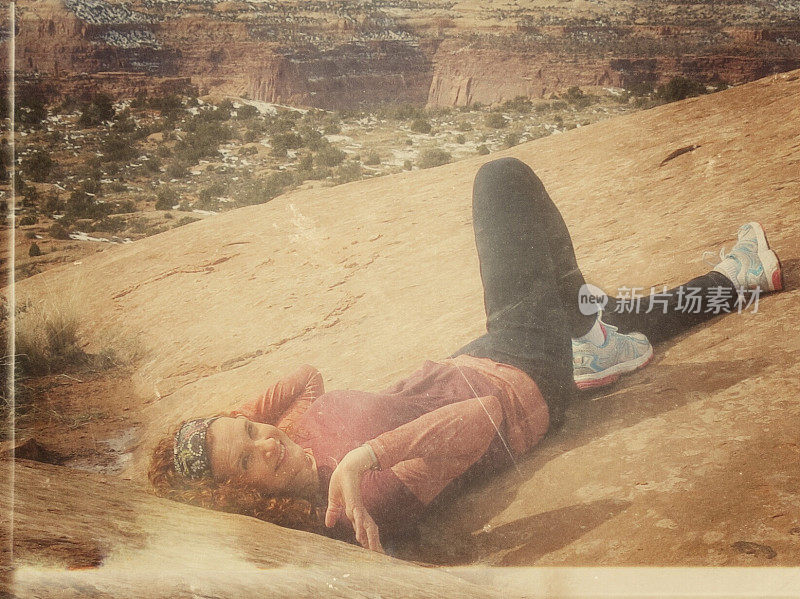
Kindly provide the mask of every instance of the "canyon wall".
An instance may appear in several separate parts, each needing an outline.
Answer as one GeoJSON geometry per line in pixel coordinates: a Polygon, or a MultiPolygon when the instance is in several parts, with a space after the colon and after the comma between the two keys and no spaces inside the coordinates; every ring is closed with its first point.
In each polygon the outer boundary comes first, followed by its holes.
{"type": "MultiPolygon", "coordinates": [[[[544,97],[572,86],[625,86],[644,81],[658,84],[680,74],[705,82],[742,83],[772,73],[800,67],[800,14],[788,4],[727,3],[722,8],[710,0],[685,3],[585,4],[570,2],[544,7],[531,0],[521,0],[512,7],[470,2],[391,0],[353,4],[342,0],[251,2],[120,0],[22,0],[17,8],[16,71],[25,78],[44,78],[66,95],[93,85],[125,95],[133,89],[157,90],[188,77],[200,92],[213,91],[287,104],[334,109],[389,102],[452,106],[481,102],[490,104],[519,96],[544,97]],[[120,73],[133,73],[130,84],[120,73]]],[[[0,68],[7,72],[7,39],[0,38],[0,68]]]]}

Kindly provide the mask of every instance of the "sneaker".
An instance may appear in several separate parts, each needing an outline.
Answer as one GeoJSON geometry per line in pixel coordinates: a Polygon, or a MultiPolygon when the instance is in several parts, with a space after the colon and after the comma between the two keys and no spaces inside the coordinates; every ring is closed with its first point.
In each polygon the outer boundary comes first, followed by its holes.
{"type": "Polygon", "coordinates": [[[606,335],[606,341],[599,346],[589,341],[572,339],[574,381],[579,389],[588,389],[607,385],[617,380],[621,374],[631,372],[646,365],[653,356],[653,347],[643,334],[635,332],[626,335],[619,333],[617,327],[602,322],[606,335]]]}
{"type": "Polygon", "coordinates": [[[713,270],[721,273],[730,279],[737,288],[748,289],[753,289],[757,287],[764,291],[778,291],[783,289],[783,277],[780,263],[776,254],[769,247],[764,230],[758,222],[750,222],[740,227],[738,231],[738,241],[727,254],[723,248],[720,253],[720,261],[713,270]]]}

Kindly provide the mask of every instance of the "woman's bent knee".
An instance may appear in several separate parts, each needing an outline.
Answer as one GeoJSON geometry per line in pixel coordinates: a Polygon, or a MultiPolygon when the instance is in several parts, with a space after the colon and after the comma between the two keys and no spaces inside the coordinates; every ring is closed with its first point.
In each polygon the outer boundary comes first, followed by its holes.
{"type": "Polygon", "coordinates": [[[476,176],[476,181],[486,178],[493,179],[498,179],[507,181],[511,179],[522,178],[529,180],[532,178],[536,180],[537,178],[533,171],[527,164],[516,158],[512,157],[505,157],[488,162],[481,166],[476,176]]]}

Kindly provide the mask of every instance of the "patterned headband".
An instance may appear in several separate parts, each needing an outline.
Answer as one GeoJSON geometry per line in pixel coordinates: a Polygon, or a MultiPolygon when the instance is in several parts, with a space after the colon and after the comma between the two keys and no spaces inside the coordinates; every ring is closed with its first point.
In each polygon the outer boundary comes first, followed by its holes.
{"type": "Polygon", "coordinates": [[[175,436],[174,445],[174,462],[175,470],[184,477],[194,479],[208,477],[210,478],[212,474],[211,470],[210,457],[206,442],[206,436],[209,425],[219,417],[210,418],[196,419],[185,422],[175,436]]]}

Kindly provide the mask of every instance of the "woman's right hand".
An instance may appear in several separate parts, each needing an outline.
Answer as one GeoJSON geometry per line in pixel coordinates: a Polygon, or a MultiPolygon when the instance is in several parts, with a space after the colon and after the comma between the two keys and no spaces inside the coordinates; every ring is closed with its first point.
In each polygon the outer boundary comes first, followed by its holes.
{"type": "Polygon", "coordinates": [[[343,511],[353,526],[357,541],[364,547],[382,553],[384,552],[380,542],[378,527],[364,506],[361,494],[361,481],[365,472],[373,467],[373,456],[369,449],[363,446],[351,451],[342,459],[332,474],[329,487],[328,504],[325,519],[326,526],[331,528],[340,518],[343,511]]]}

